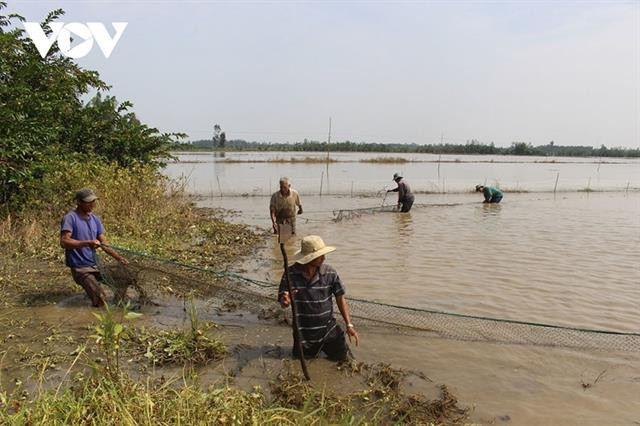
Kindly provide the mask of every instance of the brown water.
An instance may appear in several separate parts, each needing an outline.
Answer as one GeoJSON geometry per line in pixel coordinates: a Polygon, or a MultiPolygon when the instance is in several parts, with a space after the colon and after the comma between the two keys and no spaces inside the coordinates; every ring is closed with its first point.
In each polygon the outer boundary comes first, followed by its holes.
{"type": "MultiPolygon", "coordinates": [[[[640,296],[640,193],[569,193],[561,194],[507,194],[501,205],[482,205],[477,194],[439,195],[418,195],[416,203],[453,204],[413,209],[409,214],[381,213],[333,223],[331,209],[380,205],[381,199],[307,196],[302,199],[308,213],[299,218],[298,235],[318,234],[338,250],[328,255],[326,261],[338,269],[350,296],[394,304],[459,313],[569,326],[640,332],[640,316],[636,307],[640,296]]],[[[382,360],[425,371],[434,381],[450,384],[466,404],[477,404],[477,419],[487,423],[497,416],[509,416],[514,424],[637,424],[640,420],[640,354],[565,349],[476,342],[472,343],[420,336],[412,337],[366,330],[356,356],[366,360],[382,360]],[[591,383],[604,370],[604,374],[593,387],[583,388],[582,383],[591,383]]],[[[223,198],[202,199],[202,204],[237,208],[241,213],[236,219],[268,228],[267,197],[223,198]]],[[[248,266],[256,277],[277,282],[281,274],[281,260],[274,238],[257,258],[267,259],[248,266]]],[[[286,245],[291,254],[297,249],[298,239],[286,245]]]]}
{"type": "MultiPolygon", "coordinates": [[[[413,209],[409,214],[381,213],[333,223],[333,209],[381,206],[384,194],[377,197],[322,196],[303,194],[305,210],[298,223],[298,237],[316,233],[338,249],[326,258],[339,272],[350,296],[388,303],[459,313],[581,327],[640,332],[640,314],[636,311],[640,293],[640,192],[621,192],[507,193],[502,205],[482,205],[479,194],[417,194],[416,203],[435,205],[413,209]]],[[[358,359],[369,362],[389,362],[395,366],[424,371],[434,382],[447,384],[463,405],[476,407],[471,419],[475,422],[518,425],[559,424],[640,424],[640,353],[603,350],[575,350],[538,346],[455,341],[427,335],[404,335],[384,328],[358,327],[363,343],[354,351],[358,359]]],[[[283,326],[265,326],[252,317],[222,318],[203,307],[202,318],[217,321],[228,327],[229,342],[241,341],[252,347],[247,352],[256,362],[270,351],[270,342],[287,348],[291,332],[283,326]]],[[[92,321],[91,310],[72,301],[57,306],[16,310],[7,316],[69,326],[79,337],[87,334],[86,325],[92,321]]],[[[202,205],[238,209],[234,220],[268,228],[268,197],[212,197],[200,199],[202,205]]],[[[274,238],[247,263],[242,266],[250,275],[275,282],[281,277],[281,260],[274,238]]],[[[151,325],[171,325],[185,322],[181,304],[169,304],[148,310],[143,321],[151,325]]],[[[11,381],[15,360],[6,358],[0,379],[5,388],[11,381]]],[[[249,367],[243,382],[262,381],[258,364],[249,367]]],[[[313,374],[324,377],[331,367],[319,361],[313,365],[313,374]]],[[[43,345],[50,332],[47,324],[34,332],[43,345]]],[[[299,240],[292,240],[287,247],[291,254],[296,250],[299,240]]],[[[34,340],[29,331],[20,331],[25,339],[34,340]]],[[[13,349],[18,341],[5,340],[13,349]]],[[[64,368],[55,373],[64,378],[64,368]]],[[[391,193],[384,202],[393,202],[391,193]]]]}

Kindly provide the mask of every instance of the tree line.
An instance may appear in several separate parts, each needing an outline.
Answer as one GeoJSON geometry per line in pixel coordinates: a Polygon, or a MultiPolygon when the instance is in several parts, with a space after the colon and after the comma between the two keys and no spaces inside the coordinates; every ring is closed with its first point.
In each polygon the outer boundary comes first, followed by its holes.
{"type": "MultiPolygon", "coordinates": [[[[597,148],[590,146],[566,146],[556,145],[553,141],[546,145],[534,146],[530,143],[522,142],[514,142],[508,147],[497,147],[492,143],[482,143],[476,140],[471,140],[464,144],[443,143],[439,144],[361,143],[347,141],[331,143],[327,146],[326,142],[304,140],[300,142],[294,143],[249,142],[241,139],[226,140],[225,150],[232,151],[267,151],[344,152],[416,153],[447,154],[505,155],[540,156],[582,157],[617,157],[640,158],[640,148],[633,149],[627,148],[607,148],[604,144],[597,148]]],[[[197,140],[186,143],[174,144],[171,149],[178,151],[198,151],[216,149],[220,149],[219,145],[212,143],[212,140],[197,140]]]]}

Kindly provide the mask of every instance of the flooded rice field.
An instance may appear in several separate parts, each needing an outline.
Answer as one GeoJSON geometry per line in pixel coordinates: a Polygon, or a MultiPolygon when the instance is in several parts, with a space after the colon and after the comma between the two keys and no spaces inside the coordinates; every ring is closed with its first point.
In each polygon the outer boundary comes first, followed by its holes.
{"type": "MultiPolygon", "coordinates": [[[[636,306],[640,296],[640,192],[640,162],[632,161],[601,164],[580,159],[559,159],[565,163],[513,163],[481,162],[471,163],[461,162],[441,163],[370,164],[353,162],[322,164],[252,163],[197,163],[168,165],[167,173],[174,178],[190,168],[188,188],[198,195],[200,205],[236,210],[235,220],[268,229],[268,193],[276,188],[278,177],[285,174],[301,194],[305,212],[298,220],[298,238],[286,245],[293,254],[302,235],[317,234],[338,248],[327,259],[339,272],[351,297],[398,305],[462,314],[574,327],[639,333],[640,321],[636,306]],[[391,175],[399,170],[419,193],[416,197],[417,206],[408,214],[387,213],[365,214],[335,223],[335,211],[393,204],[393,194],[384,195],[383,188],[392,188],[391,175]],[[474,183],[499,183],[507,192],[501,205],[482,205],[480,195],[468,192],[474,183]],[[557,193],[552,193],[558,177],[557,193]],[[323,196],[319,190],[322,175],[323,196]]],[[[425,371],[433,380],[454,386],[462,402],[477,406],[474,418],[482,422],[522,424],[638,424],[640,420],[640,353],[613,350],[605,344],[597,350],[578,350],[556,347],[459,341],[426,336],[399,335],[372,328],[362,334],[363,345],[355,353],[361,359],[383,361],[425,371]]],[[[255,278],[277,282],[282,272],[279,252],[274,238],[243,268],[255,278]]]]}
{"type": "Polygon", "coordinates": [[[394,187],[391,177],[396,171],[407,178],[416,192],[467,192],[477,184],[498,185],[505,190],[541,192],[591,190],[622,190],[640,188],[640,159],[500,156],[482,156],[382,153],[331,153],[330,157],[333,162],[328,164],[319,162],[326,158],[326,153],[269,152],[265,153],[240,152],[236,153],[217,153],[225,157],[216,157],[212,154],[178,154],[179,161],[167,165],[166,174],[173,177],[183,176],[188,179],[187,188],[192,193],[209,196],[232,195],[265,196],[276,190],[280,176],[291,177],[296,189],[306,194],[369,194],[394,187]],[[397,162],[398,158],[407,162],[397,162]]]}

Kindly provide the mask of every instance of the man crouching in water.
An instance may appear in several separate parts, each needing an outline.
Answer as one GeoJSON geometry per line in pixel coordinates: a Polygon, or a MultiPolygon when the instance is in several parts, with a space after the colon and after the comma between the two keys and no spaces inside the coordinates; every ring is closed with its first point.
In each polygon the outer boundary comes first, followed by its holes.
{"type": "MultiPolygon", "coordinates": [[[[348,360],[352,356],[345,338],[345,333],[337,323],[333,315],[333,305],[332,296],[335,296],[337,305],[344,321],[349,341],[355,340],[355,346],[359,345],[359,338],[354,326],[351,322],[349,310],[345,295],[345,288],[335,269],[328,264],[324,264],[325,254],[334,251],[335,247],[326,246],[321,237],[312,235],[303,238],[301,244],[301,250],[295,254],[289,273],[297,311],[298,326],[302,339],[302,345],[305,358],[315,358],[323,351],[331,361],[341,361],[348,360]]],[[[286,274],[283,274],[279,289],[279,302],[283,308],[288,307],[292,300],[287,289],[286,274]]],[[[294,332],[293,357],[299,357],[297,338],[294,332]]]]}

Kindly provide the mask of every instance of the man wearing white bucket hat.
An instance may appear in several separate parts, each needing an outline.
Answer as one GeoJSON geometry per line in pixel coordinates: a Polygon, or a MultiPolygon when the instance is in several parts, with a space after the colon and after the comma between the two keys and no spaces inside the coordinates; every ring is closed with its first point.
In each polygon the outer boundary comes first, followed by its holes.
{"type": "MultiPolygon", "coordinates": [[[[359,345],[359,338],[354,326],[351,321],[343,283],[334,268],[324,263],[325,255],[335,250],[335,247],[326,246],[323,240],[318,236],[311,235],[303,238],[301,242],[301,250],[296,253],[292,261],[293,265],[289,269],[289,275],[291,279],[291,287],[294,294],[293,300],[297,309],[298,325],[302,339],[302,344],[304,356],[312,358],[318,356],[320,352],[324,352],[329,359],[337,361],[347,360],[351,354],[345,338],[345,333],[337,323],[333,315],[333,304],[332,297],[336,297],[336,303],[344,321],[349,341],[355,340],[355,346],[359,345]]],[[[286,272],[282,278],[279,289],[279,302],[283,308],[288,307],[292,300],[287,290],[286,272]]],[[[297,346],[297,338],[294,331],[293,356],[299,357],[297,346]]]]}

